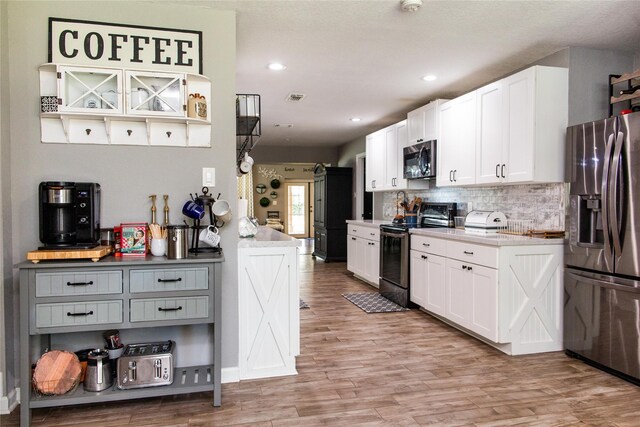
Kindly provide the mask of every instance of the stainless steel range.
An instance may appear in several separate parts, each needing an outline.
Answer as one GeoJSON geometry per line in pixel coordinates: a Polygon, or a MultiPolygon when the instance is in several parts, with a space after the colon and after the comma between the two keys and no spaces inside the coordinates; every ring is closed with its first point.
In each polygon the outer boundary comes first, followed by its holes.
{"type": "Polygon", "coordinates": [[[380,268],[379,291],[381,295],[403,307],[409,307],[409,294],[410,282],[409,278],[410,240],[409,229],[414,228],[429,228],[454,227],[453,219],[457,211],[456,203],[422,203],[418,215],[420,219],[416,224],[393,223],[380,225],[380,268]]]}

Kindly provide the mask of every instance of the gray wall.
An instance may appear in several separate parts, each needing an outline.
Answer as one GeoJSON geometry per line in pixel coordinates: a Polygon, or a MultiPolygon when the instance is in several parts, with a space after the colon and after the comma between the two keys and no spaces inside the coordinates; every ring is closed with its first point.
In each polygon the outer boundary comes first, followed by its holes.
{"type": "MultiPolygon", "coordinates": [[[[183,219],[180,211],[190,192],[201,191],[201,167],[215,167],[217,184],[213,192],[231,200],[236,200],[235,131],[235,12],[212,10],[206,7],[132,1],[119,3],[107,2],[22,1],[8,3],[8,15],[2,23],[2,29],[12,36],[7,55],[3,52],[3,65],[9,58],[9,75],[2,74],[2,83],[10,86],[11,118],[7,139],[3,115],[2,159],[3,165],[11,164],[11,201],[5,208],[11,208],[11,225],[3,224],[5,248],[16,262],[24,259],[26,252],[38,247],[37,185],[44,180],[95,181],[102,185],[102,225],[106,227],[125,222],[150,220],[149,194],[169,194],[171,223],[181,223],[183,219]],[[39,66],[47,61],[49,17],[56,17],[203,31],[203,72],[212,82],[212,148],[199,148],[70,145],[40,143],[39,98],[39,66]],[[6,246],[7,239],[13,236],[13,245],[6,246]]],[[[236,367],[238,356],[237,269],[237,224],[234,220],[220,231],[226,258],[223,268],[222,367],[236,367]]],[[[15,339],[6,342],[9,354],[19,343],[15,339]]],[[[201,331],[196,331],[192,340],[197,346],[201,331]]],[[[3,92],[3,110],[8,106],[3,92]]],[[[4,203],[8,200],[8,194],[2,193],[4,203]]],[[[3,176],[2,189],[8,188],[3,176]]]]}
{"type": "Polygon", "coordinates": [[[356,188],[357,184],[356,173],[356,155],[366,152],[366,134],[350,142],[339,147],[338,154],[338,161],[337,165],[341,167],[349,167],[353,168],[353,174],[352,187],[354,190],[352,196],[352,214],[351,218],[356,218],[357,207],[356,204],[356,188]]]}
{"type": "Polygon", "coordinates": [[[608,75],[627,73],[633,71],[634,53],[571,47],[569,53],[569,126],[595,120],[603,119],[609,116],[608,109],[609,100],[608,89],[608,75]]]}
{"type": "Polygon", "coordinates": [[[4,58],[0,63],[0,240],[2,244],[0,248],[0,306],[2,310],[0,317],[0,409],[7,411],[11,404],[15,402],[13,395],[10,402],[7,395],[13,391],[16,385],[17,366],[16,362],[18,354],[16,346],[5,344],[16,342],[16,333],[17,325],[14,320],[17,315],[12,308],[14,304],[14,296],[17,291],[14,287],[13,274],[13,258],[12,247],[10,198],[11,178],[11,171],[9,133],[10,113],[9,102],[8,61],[4,60],[8,49],[8,29],[7,2],[0,2],[0,58],[4,58]]]}
{"type": "Polygon", "coordinates": [[[282,146],[264,146],[258,141],[256,147],[251,151],[250,156],[254,159],[254,163],[322,163],[334,165],[338,162],[338,147],[331,146],[325,147],[314,146],[310,147],[282,146]]]}

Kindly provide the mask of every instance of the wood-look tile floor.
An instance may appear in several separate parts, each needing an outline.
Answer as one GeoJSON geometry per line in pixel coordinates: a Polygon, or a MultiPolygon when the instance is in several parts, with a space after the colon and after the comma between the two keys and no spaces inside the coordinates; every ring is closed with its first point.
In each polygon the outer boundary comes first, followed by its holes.
{"type": "MultiPolygon", "coordinates": [[[[345,263],[325,263],[315,260],[309,255],[301,255],[301,297],[312,307],[301,311],[301,354],[297,359],[298,375],[273,379],[246,381],[223,385],[222,407],[211,407],[211,394],[207,393],[83,406],[65,407],[33,411],[33,425],[52,426],[98,424],[102,426],[212,426],[235,425],[257,426],[376,425],[464,425],[487,426],[516,425],[577,425],[640,426],[640,388],[564,355],[560,352],[526,356],[510,357],[417,310],[395,313],[366,314],[342,297],[341,293],[374,290],[346,273],[345,263]]],[[[20,419],[16,409],[11,415],[0,417],[2,427],[16,426],[20,419]]]]}

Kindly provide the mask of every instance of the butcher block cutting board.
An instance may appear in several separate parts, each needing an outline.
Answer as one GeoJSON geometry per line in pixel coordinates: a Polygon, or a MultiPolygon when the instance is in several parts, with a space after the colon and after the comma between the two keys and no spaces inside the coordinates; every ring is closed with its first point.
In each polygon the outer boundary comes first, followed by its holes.
{"type": "Polygon", "coordinates": [[[43,260],[60,260],[83,259],[90,259],[96,263],[101,258],[111,253],[111,246],[98,246],[91,249],[70,249],[48,250],[35,250],[27,253],[27,259],[35,263],[37,263],[43,260]]]}
{"type": "Polygon", "coordinates": [[[73,353],[65,351],[54,350],[46,353],[38,360],[33,375],[33,383],[37,391],[46,395],[59,395],[64,394],[72,389],[78,384],[81,372],[81,365],[77,356],[73,353]]]}

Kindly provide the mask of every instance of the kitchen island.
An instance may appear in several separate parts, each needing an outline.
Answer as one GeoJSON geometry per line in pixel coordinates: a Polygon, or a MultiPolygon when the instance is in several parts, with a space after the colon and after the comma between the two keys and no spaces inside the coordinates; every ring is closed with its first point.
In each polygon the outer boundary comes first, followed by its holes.
{"type": "Polygon", "coordinates": [[[298,248],[300,241],[266,226],[260,226],[256,235],[251,238],[241,238],[238,245],[239,351],[239,370],[240,379],[262,378],[297,374],[295,357],[300,354],[300,337],[298,267],[298,248]]]}

